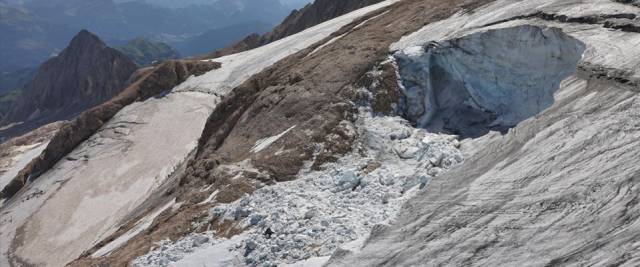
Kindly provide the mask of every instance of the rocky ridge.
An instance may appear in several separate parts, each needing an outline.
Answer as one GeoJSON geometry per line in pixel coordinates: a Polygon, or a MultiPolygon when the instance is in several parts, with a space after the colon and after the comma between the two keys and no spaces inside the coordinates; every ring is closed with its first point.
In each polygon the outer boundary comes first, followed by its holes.
{"type": "MultiPolygon", "coordinates": [[[[110,252],[98,260],[110,260],[114,265],[130,259],[141,251],[125,249],[130,245],[139,245],[137,231],[128,232],[128,227],[138,225],[135,229],[146,229],[147,220],[156,223],[168,214],[163,213],[147,218],[146,213],[155,214],[156,210],[168,203],[163,200],[177,183],[173,183],[184,168],[184,164],[193,154],[207,117],[223,96],[255,74],[297,51],[304,50],[373,10],[394,3],[390,1],[379,6],[361,10],[299,34],[247,52],[216,59],[221,64],[220,68],[198,76],[192,76],[168,92],[125,106],[92,135],[35,180],[4,204],[3,211],[11,220],[1,222],[0,238],[13,246],[3,252],[1,260],[6,260],[15,264],[34,263],[57,265],[81,256],[86,260],[94,251],[107,245],[125,254],[110,252]],[[95,214],[95,206],[81,204],[91,199],[108,201],[108,205],[102,206],[100,214],[95,214]],[[43,232],[37,226],[39,221],[46,221],[50,227],[43,232]],[[120,166],[117,172],[103,173],[107,166],[120,166]],[[79,238],[72,241],[65,238],[69,229],[79,238]],[[82,227],[65,228],[76,223],[77,218],[83,218],[82,227]],[[157,135],[158,130],[163,133],[162,138],[149,138],[157,135]],[[44,252],[54,249],[57,253],[51,254],[44,252]],[[123,244],[122,249],[115,244],[123,244]],[[34,254],[32,250],[41,251],[34,254]]],[[[166,224],[175,233],[187,230],[179,226],[166,224]]],[[[170,211],[183,211],[179,199],[170,211]]],[[[168,218],[190,220],[188,213],[168,218]]],[[[139,250],[151,244],[148,240],[139,250]]],[[[151,228],[161,231],[165,226],[151,228]]],[[[147,236],[154,239],[156,232],[147,236]]],[[[84,124],[77,124],[83,130],[84,124]]],[[[83,267],[87,263],[77,263],[83,267]]]]}
{"type": "Polygon", "coordinates": [[[252,49],[275,41],[291,35],[297,33],[326,21],[337,17],[366,6],[381,2],[383,0],[345,0],[341,1],[325,0],[319,0],[307,5],[299,10],[295,10],[277,26],[273,30],[262,35],[256,34],[251,34],[240,41],[227,47],[215,51],[206,55],[205,58],[214,58],[226,55],[240,52],[252,49]]]}
{"type": "Polygon", "coordinates": [[[636,167],[638,58],[635,7],[631,2],[608,1],[417,1],[385,1],[261,48],[216,59],[223,64],[220,68],[189,79],[162,95],[129,105],[115,114],[103,127],[18,195],[22,201],[38,208],[27,221],[14,201],[1,211],[13,220],[0,223],[0,241],[13,244],[9,256],[12,263],[64,261],[79,257],[71,266],[106,265],[166,266],[171,265],[319,265],[342,266],[485,265],[558,265],[607,263],[633,266],[638,264],[637,246],[636,167]],[[80,239],[64,244],[63,233],[96,206],[101,206],[101,220],[84,221],[71,232],[80,239]],[[46,259],[30,253],[62,245],[69,255],[46,259]],[[117,172],[92,180],[91,175],[107,166],[120,166],[117,172]],[[98,181],[103,189],[124,186],[117,196],[88,188],[98,181]],[[468,126],[479,127],[473,134],[451,135],[468,126]],[[160,128],[166,136],[160,141],[147,138],[160,128]],[[182,130],[179,134],[164,125],[169,119],[182,130]],[[90,177],[64,180],[58,189],[55,177],[90,177]],[[36,227],[44,221],[50,226],[45,233],[36,227]],[[93,203],[68,209],[70,203],[93,203]],[[114,212],[113,207],[137,207],[114,212]],[[108,200],[110,205],[101,205],[96,200],[108,200]],[[161,145],[162,151],[146,150],[161,145]]]}
{"type": "MultiPolygon", "coordinates": [[[[196,205],[211,196],[218,189],[215,199],[217,203],[230,203],[266,185],[295,179],[306,161],[314,160],[310,167],[314,170],[321,170],[324,163],[334,161],[351,150],[354,140],[340,121],[353,121],[357,112],[353,100],[358,98],[355,89],[373,65],[386,59],[387,53],[386,47],[403,32],[396,29],[417,28],[426,20],[435,19],[442,14],[470,8],[475,4],[466,2],[442,4],[441,8],[427,12],[426,5],[434,4],[417,1],[407,1],[384,10],[371,13],[336,32],[332,36],[273,66],[232,91],[212,114],[206,127],[194,160],[187,165],[179,186],[172,191],[178,202],[188,203],[162,217],[149,235],[155,237],[157,233],[172,239],[193,231],[208,229],[216,230],[218,236],[234,236],[244,230],[232,222],[213,220],[196,228],[190,223],[207,214],[208,205],[196,205]],[[278,145],[271,145],[256,153],[251,153],[257,143],[280,134],[297,125],[276,141],[278,145]],[[337,67],[327,58],[348,56],[349,60],[343,62],[344,66],[337,67]],[[269,124],[264,123],[265,118],[288,118],[286,124],[282,120],[269,124]],[[393,18],[404,15],[414,19],[399,22],[393,18]],[[315,145],[306,145],[310,139],[322,145],[318,152],[315,145]],[[353,70],[355,65],[359,70],[345,76],[344,68],[353,70]],[[260,127],[273,127],[283,122],[282,126],[266,131],[260,127]],[[309,101],[322,101],[310,106],[309,101]],[[240,170],[241,176],[236,173],[231,170],[240,170]],[[385,29],[379,25],[392,25],[385,29]],[[389,36],[384,38],[377,38],[373,36],[389,36]],[[238,166],[229,169],[223,166],[238,166]],[[175,228],[180,229],[177,236],[175,228]]],[[[141,237],[132,240],[129,244],[99,261],[110,262],[137,250],[138,240],[148,248],[148,239],[141,237]]]]}

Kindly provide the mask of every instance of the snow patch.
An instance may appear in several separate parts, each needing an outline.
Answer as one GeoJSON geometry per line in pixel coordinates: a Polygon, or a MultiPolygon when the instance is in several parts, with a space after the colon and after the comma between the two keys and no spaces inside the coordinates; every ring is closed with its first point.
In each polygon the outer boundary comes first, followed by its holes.
{"type": "Polygon", "coordinates": [[[368,19],[367,19],[354,27],[353,29],[357,29],[363,26],[370,21],[382,16],[390,12],[390,10],[386,10],[388,11],[385,11],[380,14],[374,16],[368,19]]]}
{"type": "Polygon", "coordinates": [[[197,77],[193,76],[173,90],[174,92],[187,91],[191,91],[208,92],[216,94],[226,94],[232,89],[240,85],[245,80],[269,66],[288,56],[305,49],[314,44],[321,41],[348,24],[369,13],[390,5],[400,0],[387,0],[354,11],[334,19],[327,21],[298,33],[258,48],[251,50],[214,59],[212,61],[220,62],[222,67],[197,77]]]}
{"type": "Polygon", "coordinates": [[[219,190],[216,190],[210,194],[207,199],[206,199],[198,204],[199,205],[201,205],[209,203],[213,201],[219,192],[219,190]]]}
{"type": "Polygon", "coordinates": [[[304,58],[311,56],[324,48],[329,45],[335,42],[343,37],[349,33],[349,32],[342,34],[331,39],[330,40],[314,49],[311,53],[310,53],[304,58]]]}
{"type": "Polygon", "coordinates": [[[265,138],[258,140],[255,144],[251,149],[250,152],[254,153],[258,153],[265,149],[278,140],[290,131],[296,127],[296,124],[288,129],[281,133],[277,135],[265,138]]]}

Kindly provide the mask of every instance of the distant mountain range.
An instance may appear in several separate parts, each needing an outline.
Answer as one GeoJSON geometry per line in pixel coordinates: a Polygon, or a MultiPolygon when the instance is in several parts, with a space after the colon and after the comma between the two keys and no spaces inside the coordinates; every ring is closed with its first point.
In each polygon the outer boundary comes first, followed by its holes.
{"type": "Polygon", "coordinates": [[[253,33],[262,34],[271,30],[274,26],[258,21],[252,21],[245,23],[237,24],[225,27],[209,30],[199,35],[182,42],[175,44],[176,48],[182,53],[186,55],[198,55],[207,53],[224,47],[228,45],[241,40],[246,36],[253,33]]]}
{"type": "Polygon", "coordinates": [[[151,65],[160,61],[171,59],[176,59],[180,57],[179,52],[175,49],[164,43],[151,41],[141,37],[139,37],[129,41],[126,45],[115,48],[118,50],[141,66],[151,65]]]}
{"type": "MultiPolygon", "coordinates": [[[[218,2],[220,0],[183,0],[179,1],[173,0],[145,0],[146,3],[158,5],[171,8],[177,8],[186,7],[192,5],[206,5],[218,2]]],[[[314,0],[278,0],[283,6],[294,9],[298,9],[311,2],[314,0]]],[[[137,1],[135,0],[115,0],[119,3],[137,1]]]]}
{"type": "Polygon", "coordinates": [[[173,47],[186,49],[179,51],[181,55],[188,56],[216,49],[238,40],[243,36],[253,32],[261,33],[276,25],[290,13],[292,7],[302,5],[309,0],[289,0],[282,2],[278,0],[259,0],[173,1],[137,0],[133,1],[111,0],[1,0],[0,5],[0,59],[0,72],[11,72],[29,67],[34,67],[60,52],[77,31],[87,29],[101,37],[110,46],[122,46],[134,38],[143,37],[148,40],[161,41],[173,47]],[[233,36],[227,35],[212,38],[216,32],[223,34],[237,29],[233,36]]]}

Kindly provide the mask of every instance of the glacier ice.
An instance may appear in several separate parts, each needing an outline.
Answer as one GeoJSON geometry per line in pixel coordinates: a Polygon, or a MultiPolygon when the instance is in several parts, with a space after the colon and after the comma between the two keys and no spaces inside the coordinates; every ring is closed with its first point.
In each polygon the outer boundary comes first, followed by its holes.
{"type": "Polygon", "coordinates": [[[408,47],[395,53],[404,95],[399,106],[403,115],[418,126],[432,131],[458,134],[464,137],[478,137],[492,130],[502,131],[509,128],[551,106],[554,92],[559,88],[560,82],[574,73],[586,47],[583,43],[563,33],[561,29],[526,25],[507,28],[495,29],[474,33],[460,38],[408,47]]]}

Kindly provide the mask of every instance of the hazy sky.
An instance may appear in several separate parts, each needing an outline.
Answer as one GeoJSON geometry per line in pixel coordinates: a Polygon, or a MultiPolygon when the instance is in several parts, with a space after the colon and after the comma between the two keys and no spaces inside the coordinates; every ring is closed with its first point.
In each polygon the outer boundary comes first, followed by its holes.
{"type": "MultiPolygon", "coordinates": [[[[153,3],[169,7],[182,7],[187,6],[193,4],[204,4],[213,3],[220,0],[183,0],[179,1],[173,0],[144,0],[150,3],[153,3]]],[[[303,6],[308,3],[314,0],[279,0],[283,5],[294,8],[298,8],[303,6]]],[[[135,1],[137,0],[115,0],[115,2],[124,2],[135,1]]]]}

